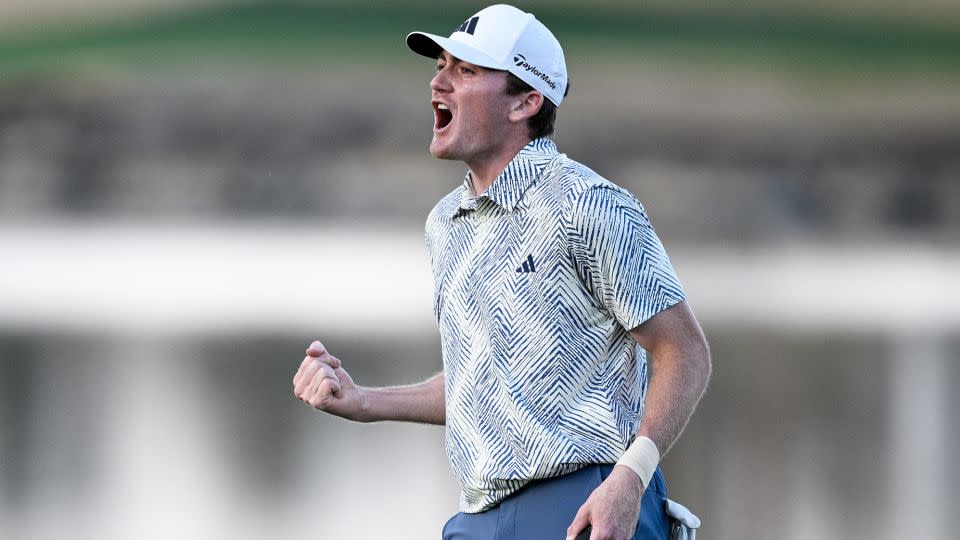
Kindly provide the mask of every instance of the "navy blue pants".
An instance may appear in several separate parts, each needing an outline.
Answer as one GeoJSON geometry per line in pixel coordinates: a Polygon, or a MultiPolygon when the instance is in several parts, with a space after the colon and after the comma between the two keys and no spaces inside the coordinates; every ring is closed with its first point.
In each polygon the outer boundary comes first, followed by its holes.
{"type": "MultiPolygon", "coordinates": [[[[443,528],[443,540],[565,540],[567,527],[571,524],[579,508],[610,473],[613,468],[612,464],[591,465],[563,476],[533,481],[492,508],[479,513],[468,514],[461,512],[453,516],[443,528]]],[[[658,467],[642,498],[640,515],[634,540],[668,540],[671,523],[665,512],[666,488],[662,473],[658,467]]]]}

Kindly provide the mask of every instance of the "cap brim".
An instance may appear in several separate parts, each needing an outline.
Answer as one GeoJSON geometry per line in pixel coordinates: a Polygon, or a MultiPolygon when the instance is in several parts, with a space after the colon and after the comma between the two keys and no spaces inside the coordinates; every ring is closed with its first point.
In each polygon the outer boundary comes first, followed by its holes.
{"type": "Polygon", "coordinates": [[[456,58],[481,67],[500,70],[506,70],[508,68],[484,53],[462,42],[423,32],[412,32],[406,38],[406,44],[412,51],[423,56],[436,59],[440,56],[441,51],[445,50],[456,58]]]}

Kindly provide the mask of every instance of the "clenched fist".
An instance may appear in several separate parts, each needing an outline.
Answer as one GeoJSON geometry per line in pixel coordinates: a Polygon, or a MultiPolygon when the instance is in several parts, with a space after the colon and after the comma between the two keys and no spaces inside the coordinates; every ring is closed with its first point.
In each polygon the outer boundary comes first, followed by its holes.
{"type": "Polygon", "coordinates": [[[364,421],[363,416],[365,409],[363,392],[355,385],[350,376],[343,368],[340,360],[329,353],[319,341],[314,341],[306,351],[306,355],[293,379],[294,391],[295,396],[315,408],[351,420],[364,421]]]}

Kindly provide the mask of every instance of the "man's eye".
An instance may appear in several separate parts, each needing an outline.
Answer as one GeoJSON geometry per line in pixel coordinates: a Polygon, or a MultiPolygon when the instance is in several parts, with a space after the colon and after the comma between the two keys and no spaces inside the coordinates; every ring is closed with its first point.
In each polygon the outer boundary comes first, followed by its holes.
{"type": "Polygon", "coordinates": [[[441,64],[439,64],[436,66],[436,70],[438,71],[442,70],[445,66],[441,64]]]}
{"type": "Polygon", "coordinates": [[[465,67],[461,67],[461,72],[464,73],[468,74],[472,74],[475,72],[469,68],[465,67]]]}

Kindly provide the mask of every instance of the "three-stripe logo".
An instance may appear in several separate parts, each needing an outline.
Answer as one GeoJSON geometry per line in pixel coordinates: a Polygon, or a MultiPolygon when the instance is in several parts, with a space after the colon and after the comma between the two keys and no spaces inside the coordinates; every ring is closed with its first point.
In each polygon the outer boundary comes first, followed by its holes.
{"type": "Polygon", "coordinates": [[[479,20],[479,16],[476,16],[463,22],[454,32],[464,32],[473,35],[479,20]]]}
{"type": "Polygon", "coordinates": [[[532,255],[528,255],[527,259],[522,263],[521,267],[517,268],[516,272],[521,273],[525,273],[536,272],[532,255]]]}

